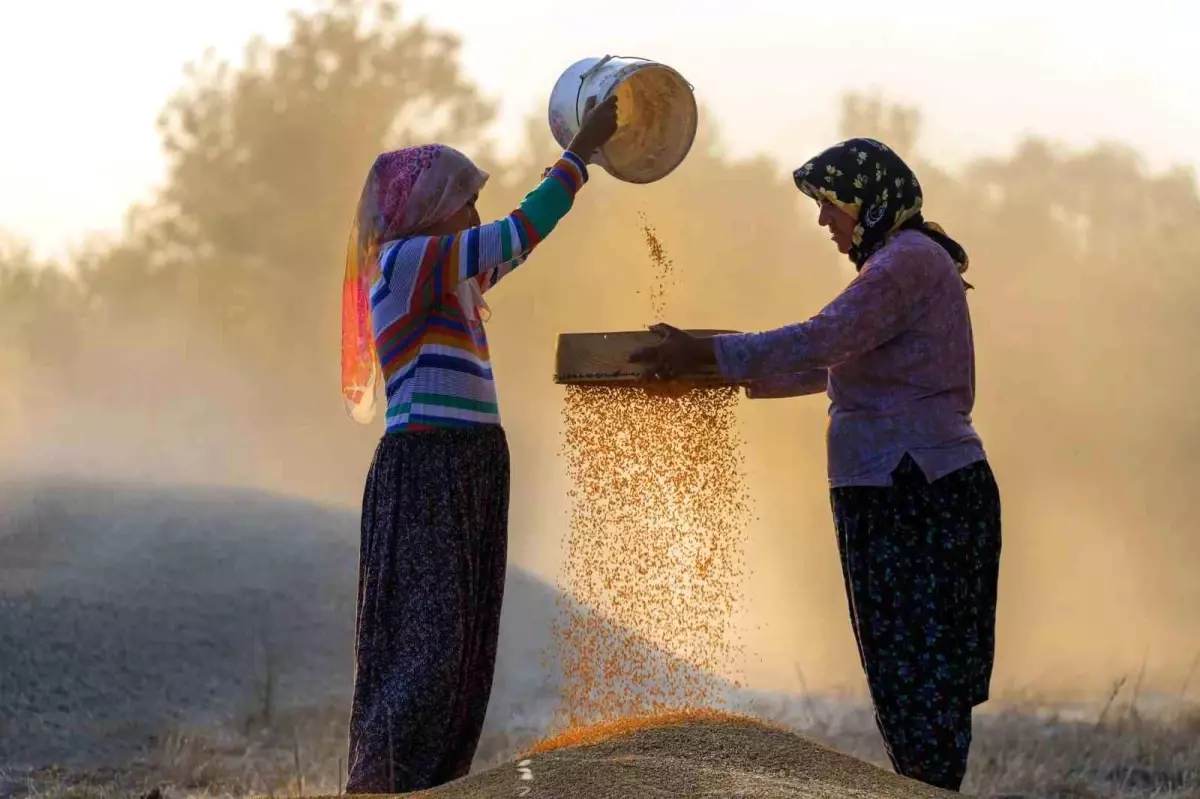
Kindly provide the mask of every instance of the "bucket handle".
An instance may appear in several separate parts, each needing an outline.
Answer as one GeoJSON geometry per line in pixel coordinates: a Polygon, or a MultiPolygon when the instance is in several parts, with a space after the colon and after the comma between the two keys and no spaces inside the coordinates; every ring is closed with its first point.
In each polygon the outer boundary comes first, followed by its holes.
{"type": "MultiPolygon", "coordinates": [[[[582,121],[579,115],[579,99],[581,95],[584,82],[607,63],[615,58],[623,58],[626,56],[615,56],[607,53],[599,62],[591,67],[580,75],[575,105],[576,113],[576,124],[581,125],[582,121]]],[[[682,79],[690,91],[694,94],[694,86],[684,78],[682,79]]],[[[628,57],[644,61],[651,61],[651,59],[647,59],[640,57],[628,57]]]]}
{"type": "Polygon", "coordinates": [[[597,63],[580,75],[575,105],[576,115],[576,125],[581,127],[582,123],[579,106],[579,100],[581,96],[584,81],[615,57],[609,53],[597,63]]]}

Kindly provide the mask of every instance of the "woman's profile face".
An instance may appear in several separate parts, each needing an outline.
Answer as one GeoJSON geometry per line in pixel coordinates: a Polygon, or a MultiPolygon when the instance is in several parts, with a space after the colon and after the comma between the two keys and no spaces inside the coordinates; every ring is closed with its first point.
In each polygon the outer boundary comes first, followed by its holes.
{"type": "Polygon", "coordinates": [[[469,202],[466,207],[469,218],[467,227],[478,227],[481,223],[481,219],[476,207],[478,197],[477,193],[469,202]]]}
{"type": "Polygon", "coordinates": [[[845,255],[849,253],[853,245],[853,236],[857,222],[851,215],[828,201],[823,201],[820,206],[819,224],[830,231],[831,238],[841,254],[845,255]]]}
{"type": "Polygon", "coordinates": [[[478,198],[477,193],[461,208],[448,218],[441,222],[430,226],[421,232],[425,235],[452,235],[480,225],[481,221],[476,205],[478,198]]]}
{"type": "Polygon", "coordinates": [[[458,232],[479,226],[481,221],[476,206],[478,198],[478,194],[476,194],[457,212],[447,221],[447,226],[454,232],[458,232]]]}

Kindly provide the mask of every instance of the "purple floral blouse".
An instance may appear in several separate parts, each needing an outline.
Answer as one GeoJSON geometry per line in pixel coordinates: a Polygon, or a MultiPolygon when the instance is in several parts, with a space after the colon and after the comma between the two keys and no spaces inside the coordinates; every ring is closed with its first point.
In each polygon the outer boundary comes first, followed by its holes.
{"type": "Polygon", "coordinates": [[[906,453],[912,456],[930,482],[987,457],[972,423],[975,384],[973,335],[964,285],[952,259],[939,245],[916,229],[898,233],[870,259],[845,290],[812,319],[768,332],[717,336],[714,340],[718,366],[724,376],[745,383],[750,399],[789,397],[826,392],[831,402],[827,440],[830,487],[891,486],[891,474],[906,453]]]}

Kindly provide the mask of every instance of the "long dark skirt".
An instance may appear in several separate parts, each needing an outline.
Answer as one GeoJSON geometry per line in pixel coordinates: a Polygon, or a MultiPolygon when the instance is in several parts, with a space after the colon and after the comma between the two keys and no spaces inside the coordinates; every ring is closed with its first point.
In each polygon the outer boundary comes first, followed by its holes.
{"type": "Polygon", "coordinates": [[[929,484],[912,458],[906,455],[894,474],[891,488],[858,487],[833,489],[831,495],[851,619],[880,730],[896,773],[956,792],[960,788],[968,761],[973,707],[987,700],[994,658],[998,571],[1001,546],[1000,495],[989,464],[982,460],[929,484]]]}
{"type": "Polygon", "coordinates": [[[387,434],[379,444],[367,480],[363,505],[356,641],[356,667],[350,729],[347,793],[399,793],[430,788],[468,774],[481,733],[492,685],[506,567],[510,462],[506,437],[499,426],[387,434]]]}

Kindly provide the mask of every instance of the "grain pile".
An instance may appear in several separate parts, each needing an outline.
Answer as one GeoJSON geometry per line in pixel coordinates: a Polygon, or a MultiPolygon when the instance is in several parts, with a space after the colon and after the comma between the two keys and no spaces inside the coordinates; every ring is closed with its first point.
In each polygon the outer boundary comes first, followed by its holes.
{"type": "MultiPolygon", "coordinates": [[[[744,573],[744,532],[750,508],[735,428],[736,389],[674,387],[659,389],[575,385],[566,388],[564,455],[570,480],[571,515],[562,580],[564,599],[555,629],[556,652],[563,674],[563,700],[556,726],[569,729],[646,713],[721,706],[724,697],[718,676],[737,673],[741,648],[735,624],[744,573]]],[[[670,265],[651,227],[642,227],[660,278],[670,265]]]]}
{"type": "Polygon", "coordinates": [[[748,716],[706,709],[695,709],[628,717],[613,721],[573,729],[554,737],[542,740],[520,755],[524,757],[571,748],[590,746],[643,730],[708,723],[749,725],[761,729],[771,729],[783,732],[787,731],[784,726],[748,716]]]}

